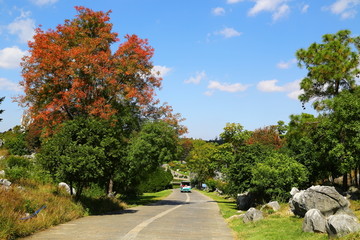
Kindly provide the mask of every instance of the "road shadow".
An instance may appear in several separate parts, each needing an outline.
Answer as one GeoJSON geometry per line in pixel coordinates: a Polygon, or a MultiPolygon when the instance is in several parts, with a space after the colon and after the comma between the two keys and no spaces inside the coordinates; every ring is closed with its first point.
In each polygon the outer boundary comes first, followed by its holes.
{"type": "Polygon", "coordinates": [[[138,210],[134,209],[123,209],[125,210],[120,210],[116,211],[103,214],[99,214],[95,216],[113,215],[129,214],[130,214],[138,212],[138,210]]]}
{"type": "Polygon", "coordinates": [[[167,205],[171,206],[180,205],[191,204],[191,202],[187,202],[178,200],[160,200],[160,201],[147,205],[148,206],[163,206],[167,205]]]}

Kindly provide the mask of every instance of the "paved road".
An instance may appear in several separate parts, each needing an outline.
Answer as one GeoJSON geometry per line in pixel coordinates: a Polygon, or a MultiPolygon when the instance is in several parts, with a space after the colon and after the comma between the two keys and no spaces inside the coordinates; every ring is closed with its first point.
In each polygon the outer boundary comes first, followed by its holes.
{"type": "Polygon", "coordinates": [[[130,240],[134,239],[149,240],[190,240],[194,239],[199,240],[208,240],[212,239],[221,240],[232,240],[233,236],[230,230],[221,216],[216,202],[198,192],[194,191],[191,193],[180,193],[179,189],[175,189],[168,198],[153,205],[139,207],[128,209],[117,214],[86,217],[57,226],[26,238],[28,240],[42,240],[46,239],[57,240],[83,239],[110,240],[130,240]]]}

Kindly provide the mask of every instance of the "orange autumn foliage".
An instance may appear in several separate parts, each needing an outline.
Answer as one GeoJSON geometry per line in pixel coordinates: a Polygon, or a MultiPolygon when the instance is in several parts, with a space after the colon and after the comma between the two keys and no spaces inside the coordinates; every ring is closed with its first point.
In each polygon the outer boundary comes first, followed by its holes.
{"type": "Polygon", "coordinates": [[[257,129],[252,132],[251,137],[247,140],[246,144],[260,144],[273,147],[273,148],[278,149],[282,147],[283,145],[283,140],[281,139],[276,126],[272,125],[274,126],[269,126],[262,128],[257,129]]]}
{"type": "MultiPolygon", "coordinates": [[[[111,45],[119,41],[117,33],[112,32],[112,25],[109,21],[109,12],[96,11],[83,7],[75,7],[79,14],[72,20],[65,20],[64,24],[57,26],[55,30],[50,29],[45,31],[37,27],[33,40],[29,44],[29,55],[23,58],[22,67],[23,81],[19,82],[24,88],[25,94],[16,99],[20,105],[27,108],[27,115],[30,119],[30,123],[41,123],[45,127],[52,128],[62,122],[80,116],[92,116],[109,119],[118,112],[122,102],[134,102],[141,110],[156,105],[155,90],[161,87],[161,78],[152,73],[153,65],[151,61],[154,51],[146,39],[141,39],[135,35],[126,35],[124,42],[120,44],[115,52],[111,52],[111,45]]],[[[170,112],[166,112],[167,118],[177,122],[179,118],[170,112]]],[[[157,111],[170,111],[170,108],[166,110],[154,107],[157,111]]]]}

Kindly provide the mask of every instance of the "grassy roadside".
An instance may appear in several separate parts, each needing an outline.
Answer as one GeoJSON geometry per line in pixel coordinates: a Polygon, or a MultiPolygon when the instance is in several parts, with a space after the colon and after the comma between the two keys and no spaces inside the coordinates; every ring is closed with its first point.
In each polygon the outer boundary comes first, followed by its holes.
{"type": "MultiPolygon", "coordinates": [[[[227,220],[230,227],[236,234],[236,239],[241,240],[318,240],[323,240],[328,239],[327,234],[313,233],[308,233],[302,232],[302,225],[303,219],[296,217],[290,212],[288,204],[281,204],[281,208],[279,212],[273,213],[264,213],[265,218],[263,220],[253,223],[244,224],[241,219],[227,220]]],[[[222,216],[226,219],[233,215],[242,214],[237,212],[234,199],[226,199],[214,193],[209,193],[201,191],[202,193],[210,197],[218,203],[222,216]]],[[[360,201],[352,202],[351,203],[352,208],[358,217],[360,213],[360,201]]],[[[360,233],[354,233],[338,239],[351,240],[360,239],[360,233]]]]}
{"type": "Polygon", "coordinates": [[[0,188],[0,240],[10,240],[27,236],[50,227],[56,225],[89,215],[105,213],[115,211],[140,205],[145,205],[162,199],[169,195],[173,191],[167,190],[155,193],[146,193],[137,199],[131,200],[125,203],[117,199],[111,199],[103,197],[83,197],[80,202],[76,202],[64,189],[60,189],[53,185],[49,184],[40,184],[31,180],[24,180],[19,183],[19,185],[13,184],[10,189],[0,188]],[[27,220],[20,219],[26,217],[26,213],[33,213],[44,205],[47,207],[40,211],[37,216],[27,220]]]}

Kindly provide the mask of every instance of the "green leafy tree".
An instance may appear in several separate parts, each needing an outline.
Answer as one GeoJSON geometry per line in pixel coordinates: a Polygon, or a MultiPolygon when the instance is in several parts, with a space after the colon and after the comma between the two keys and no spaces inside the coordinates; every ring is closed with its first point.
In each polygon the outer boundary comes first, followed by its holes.
{"type": "Polygon", "coordinates": [[[207,142],[202,140],[193,140],[193,147],[189,154],[187,160],[187,164],[191,172],[196,175],[195,179],[197,183],[203,183],[209,178],[214,177],[217,167],[216,160],[214,157],[216,150],[216,144],[207,142]]]}
{"type": "Polygon", "coordinates": [[[276,152],[272,152],[272,154],[268,155],[262,160],[256,163],[251,170],[252,177],[251,178],[251,191],[253,192],[263,200],[268,201],[274,199],[276,199],[283,202],[289,198],[289,193],[292,187],[301,187],[308,181],[307,178],[308,172],[305,166],[299,163],[288,155],[276,152]]]}
{"type": "Polygon", "coordinates": [[[141,182],[140,187],[139,185],[140,192],[155,192],[163,190],[169,188],[171,182],[173,178],[172,174],[170,170],[171,169],[166,170],[162,167],[158,167],[154,172],[151,172],[145,180],[141,182]]]}
{"type": "Polygon", "coordinates": [[[288,130],[285,136],[286,148],[291,151],[288,153],[297,161],[302,164],[308,169],[309,175],[309,183],[313,184],[317,181],[327,178],[331,172],[327,158],[320,153],[319,149],[321,138],[318,137],[318,126],[321,120],[313,115],[311,114],[303,113],[300,115],[290,115],[290,121],[288,126],[288,130]]]}
{"type": "Polygon", "coordinates": [[[334,34],[325,34],[323,37],[323,43],[314,43],[310,45],[308,49],[299,49],[296,53],[299,67],[305,67],[308,71],[307,76],[301,81],[300,85],[304,93],[299,96],[299,99],[304,103],[314,100],[314,107],[317,109],[321,109],[321,100],[336,96],[342,89],[353,90],[356,84],[356,77],[359,76],[360,71],[359,66],[360,37],[352,37],[350,30],[342,30],[334,34]]]}
{"type": "Polygon", "coordinates": [[[109,132],[109,128],[104,122],[91,118],[86,119],[82,118],[77,119],[65,122],[61,128],[57,131],[55,135],[50,138],[45,140],[37,157],[40,163],[56,180],[68,182],[71,188],[75,186],[77,198],[81,195],[83,188],[92,182],[97,182],[104,174],[106,168],[110,163],[106,157],[106,147],[112,140],[106,137],[109,132]]]}
{"type": "Polygon", "coordinates": [[[127,160],[122,167],[127,174],[127,178],[117,184],[116,189],[120,192],[130,195],[134,194],[136,195],[140,194],[138,186],[139,187],[140,183],[144,180],[162,164],[174,160],[176,156],[176,152],[178,141],[178,137],[176,129],[163,121],[150,121],[143,124],[141,130],[131,138],[127,151],[127,160]]]}
{"type": "Polygon", "coordinates": [[[330,163],[335,171],[332,173],[342,173],[344,178],[343,185],[345,190],[347,187],[347,174],[353,170],[358,168],[360,163],[359,159],[360,147],[360,121],[359,117],[360,111],[360,86],[351,91],[343,91],[335,97],[324,102],[327,112],[323,114],[321,122],[319,126],[320,130],[318,136],[322,138],[321,147],[321,151],[327,155],[330,163]]]}
{"type": "Polygon", "coordinates": [[[10,154],[14,155],[18,155],[20,156],[30,154],[30,151],[27,145],[25,140],[26,136],[26,132],[24,132],[20,126],[15,126],[15,127],[8,131],[2,134],[5,142],[5,148],[7,148],[8,149],[10,154]]]}
{"type": "Polygon", "coordinates": [[[224,142],[229,143],[233,146],[234,152],[238,152],[237,151],[241,146],[245,145],[247,140],[251,137],[251,132],[244,129],[244,128],[241,124],[237,123],[227,123],[225,127],[224,126],[224,131],[220,135],[221,138],[224,142]]]}
{"type": "MultiPolygon", "coordinates": [[[[1,97],[0,100],[0,105],[2,103],[5,98],[6,97],[1,97]]],[[[2,114],[4,111],[5,110],[0,110],[0,114],[2,114]]],[[[0,118],[0,122],[4,119],[0,118]]]]}
{"type": "Polygon", "coordinates": [[[263,145],[259,144],[252,144],[250,145],[245,145],[239,148],[237,154],[235,154],[233,158],[231,158],[227,168],[225,172],[226,178],[229,184],[229,191],[231,195],[235,196],[239,193],[242,193],[250,190],[251,188],[252,170],[256,163],[260,162],[274,151],[273,149],[263,145]]]}

